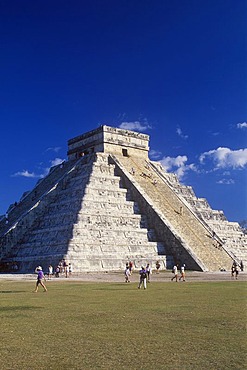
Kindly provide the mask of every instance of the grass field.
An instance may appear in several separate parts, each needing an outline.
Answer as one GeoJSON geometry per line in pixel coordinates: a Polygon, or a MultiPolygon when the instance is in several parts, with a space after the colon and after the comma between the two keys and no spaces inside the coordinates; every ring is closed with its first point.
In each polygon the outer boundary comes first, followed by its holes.
{"type": "Polygon", "coordinates": [[[2,370],[11,369],[31,370],[42,369],[165,369],[246,369],[246,283],[241,281],[173,283],[151,282],[146,290],[138,290],[136,284],[112,283],[84,283],[77,281],[49,281],[47,294],[40,288],[38,293],[32,293],[36,281],[12,281],[0,280],[0,309],[1,329],[0,366],[2,370]]]}

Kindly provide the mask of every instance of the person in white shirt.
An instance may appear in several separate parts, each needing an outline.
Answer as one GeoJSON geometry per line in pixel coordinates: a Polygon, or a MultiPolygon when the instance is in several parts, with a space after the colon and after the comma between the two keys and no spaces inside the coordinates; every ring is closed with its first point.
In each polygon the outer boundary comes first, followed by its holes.
{"type": "Polygon", "coordinates": [[[126,267],[124,272],[125,276],[125,282],[128,283],[130,282],[130,277],[131,273],[128,263],[126,263],[126,267]]]}
{"type": "Polygon", "coordinates": [[[181,280],[184,281],[185,281],[185,266],[184,263],[181,267],[180,271],[181,277],[180,275],[179,280],[183,279],[181,280]]]}
{"type": "Polygon", "coordinates": [[[172,282],[175,278],[176,283],[178,280],[178,266],[179,265],[175,264],[172,271],[173,271],[174,277],[173,275],[173,279],[172,277],[171,280],[172,282]]]}

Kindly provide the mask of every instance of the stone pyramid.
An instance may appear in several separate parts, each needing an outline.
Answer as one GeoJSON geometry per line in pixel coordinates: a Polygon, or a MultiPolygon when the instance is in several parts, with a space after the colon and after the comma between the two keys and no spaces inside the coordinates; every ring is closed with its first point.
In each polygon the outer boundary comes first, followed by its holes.
{"type": "Polygon", "coordinates": [[[211,210],[205,199],[197,199],[191,188],[182,186],[174,175],[166,173],[158,162],[148,160],[149,136],[140,133],[104,126],[68,141],[68,160],[52,169],[46,177],[38,182],[32,191],[25,193],[18,203],[10,206],[8,213],[0,219],[0,266],[2,271],[9,271],[17,266],[19,272],[32,272],[39,263],[46,271],[49,264],[56,266],[62,259],[71,263],[75,272],[90,271],[106,271],[123,269],[126,263],[132,260],[136,268],[149,262],[154,269],[157,259],[163,268],[171,268],[174,263],[185,264],[188,269],[203,271],[224,269],[229,270],[233,259],[246,261],[246,239],[237,223],[229,223],[221,212],[211,210]]]}

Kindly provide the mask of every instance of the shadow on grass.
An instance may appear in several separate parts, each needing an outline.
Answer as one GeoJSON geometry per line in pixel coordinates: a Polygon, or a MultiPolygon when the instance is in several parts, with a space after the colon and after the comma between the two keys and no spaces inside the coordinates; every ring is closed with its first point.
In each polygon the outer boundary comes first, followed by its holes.
{"type": "Polygon", "coordinates": [[[7,291],[8,290],[4,291],[0,291],[0,294],[4,294],[15,293],[25,293],[25,291],[17,291],[13,290],[7,291]]]}
{"type": "Polygon", "coordinates": [[[2,307],[0,308],[0,312],[17,311],[21,311],[34,310],[38,310],[42,309],[42,307],[28,306],[11,306],[13,307],[7,306],[9,307],[2,307]]]}

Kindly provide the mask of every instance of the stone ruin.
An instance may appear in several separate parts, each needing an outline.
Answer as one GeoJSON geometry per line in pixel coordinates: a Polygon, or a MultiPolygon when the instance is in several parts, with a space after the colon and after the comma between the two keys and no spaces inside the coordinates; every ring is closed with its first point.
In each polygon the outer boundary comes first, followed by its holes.
{"type": "Polygon", "coordinates": [[[72,264],[74,272],[122,270],[130,259],[136,268],[149,262],[154,269],[157,259],[163,269],[170,269],[174,263],[185,264],[187,269],[202,271],[230,270],[233,260],[247,264],[246,236],[237,222],[228,222],[222,211],[212,210],[205,198],[197,198],[192,188],[181,184],[173,173],[167,173],[158,162],[151,161],[148,157],[149,145],[149,135],[106,126],[102,126],[94,130],[74,138],[68,141],[68,160],[52,168],[46,177],[38,181],[33,190],[23,194],[19,202],[11,206],[6,214],[0,218],[0,265],[2,271],[9,271],[13,268],[22,273],[33,272],[36,265],[42,265],[45,271],[50,263],[55,266],[64,259],[72,264]]]}

